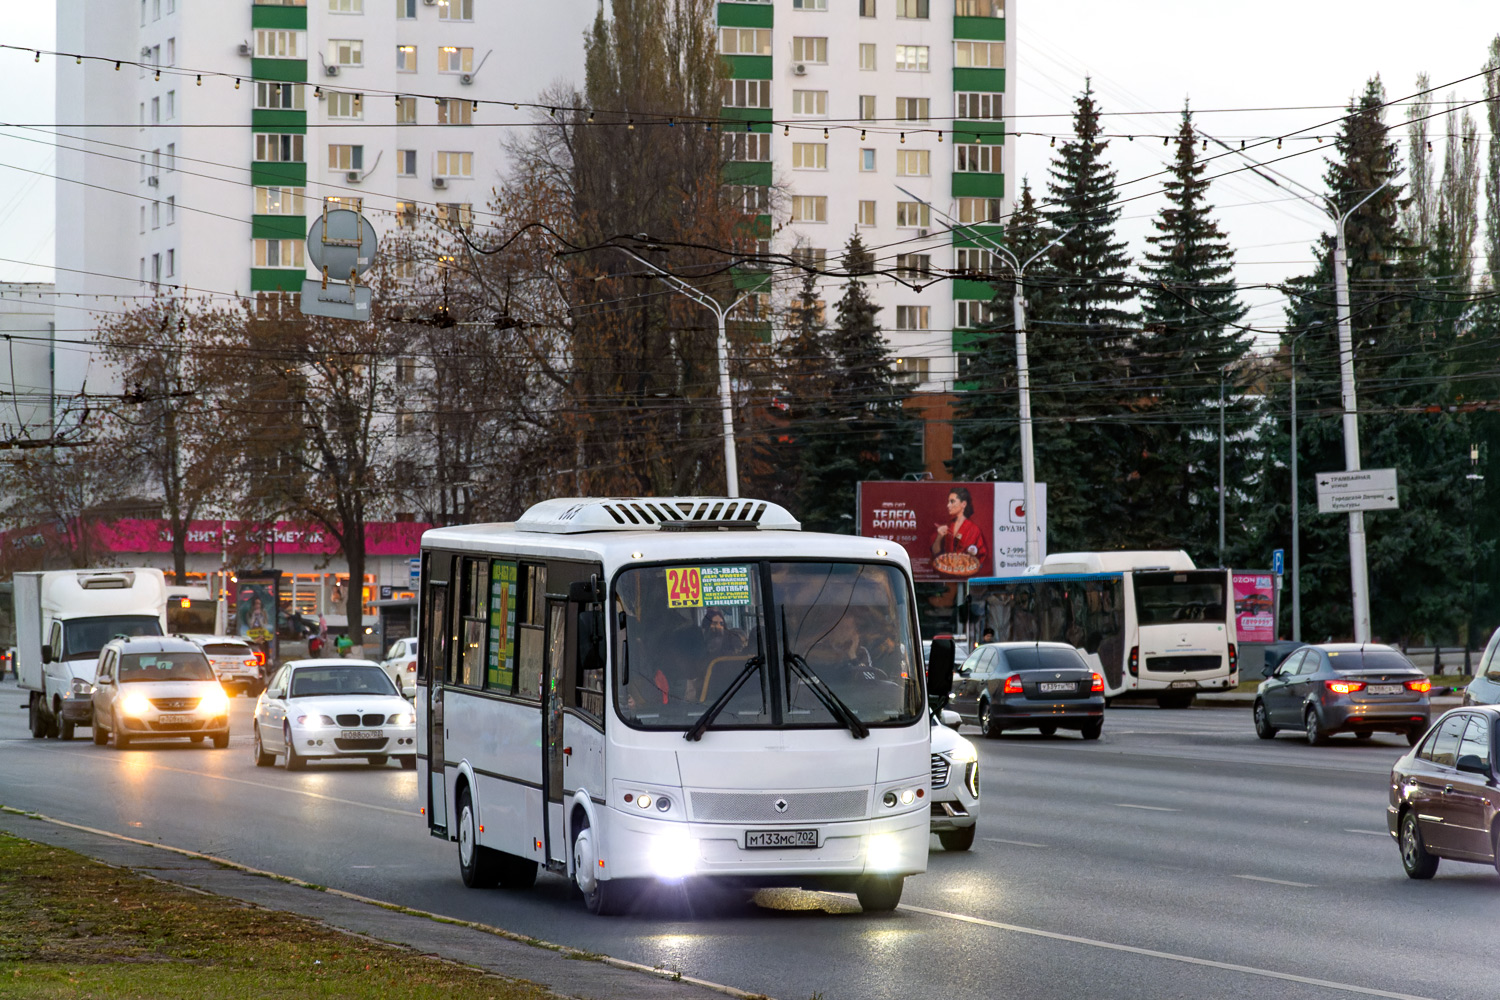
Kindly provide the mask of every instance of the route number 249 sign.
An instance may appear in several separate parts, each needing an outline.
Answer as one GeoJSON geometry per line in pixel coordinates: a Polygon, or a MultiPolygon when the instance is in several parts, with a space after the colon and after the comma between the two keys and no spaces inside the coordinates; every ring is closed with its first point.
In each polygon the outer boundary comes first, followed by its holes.
{"type": "Polygon", "coordinates": [[[699,567],[685,567],[675,568],[669,567],[666,571],[669,607],[674,608],[701,607],[703,604],[701,574],[699,567]]]}

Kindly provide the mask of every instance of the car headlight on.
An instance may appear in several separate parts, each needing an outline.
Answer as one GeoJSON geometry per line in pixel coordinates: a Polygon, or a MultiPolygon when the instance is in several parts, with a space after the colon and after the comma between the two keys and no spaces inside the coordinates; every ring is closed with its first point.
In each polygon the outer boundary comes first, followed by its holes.
{"type": "Polygon", "coordinates": [[[690,875],[695,871],[698,852],[698,842],[684,830],[674,830],[652,836],[648,850],[648,863],[655,876],[664,880],[679,880],[690,875]]]}
{"type": "Polygon", "coordinates": [[[330,717],[326,715],[318,714],[320,715],[301,715],[296,718],[297,725],[305,725],[331,727],[335,725],[335,721],[330,717]]]}
{"type": "Polygon", "coordinates": [[[128,716],[141,717],[154,710],[148,698],[139,693],[130,693],[123,698],[121,704],[122,711],[128,716]]]}
{"type": "Polygon", "coordinates": [[[900,866],[902,852],[899,838],[891,834],[874,834],[867,839],[866,852],[866,867],[878,871],[893,871],[900,866]]]}
{"type": "Polygon", "coordinates": [[[979,774],[979,765],[977,760],[967,763],[965,771],[964,782],[966,787],[972,796],[976,799],[980,797],[979,774]]]}
{"type": "Polygon", "coordinates": [[[955,763],[961,764],[965,764],[978,760],[977,752],[971,743],[965,742],[948,752],[947,756],[955,763]]]}
{"type": "Polygon", "coordinates": [[[213,716],[227,714],[229,710],[229,701],[222,689],[216,688],[204,696],[199,703],[199,712],[204,715],[213,716]]]}
{"type": "Polygon", "coordinates": [[[414,721],[414,717],[413,713],[407,712],[400,712],[391,715],[387,721],[387,725],[398,726],[407,726],[412,725],[414,721]]]}

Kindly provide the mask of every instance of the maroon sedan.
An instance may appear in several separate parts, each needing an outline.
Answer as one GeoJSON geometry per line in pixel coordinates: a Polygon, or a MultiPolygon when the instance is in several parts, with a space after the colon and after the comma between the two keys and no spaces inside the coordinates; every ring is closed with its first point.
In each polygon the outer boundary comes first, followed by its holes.
{"type": "Polygon", "coordinates": [[[1398,844],[1405,873],[1413,879],[1430,879],[1436,872],[1440,858],[1500,866],[1500,789],[1495,782],[1500,766],[1496,753],[1496,727],[1500,717],[1500,706],[1480,706],[1456,709],[1442,716],[1410,752],[1398,759],[1392,770],[1388,811],[1389,831],[1398,844]]]}

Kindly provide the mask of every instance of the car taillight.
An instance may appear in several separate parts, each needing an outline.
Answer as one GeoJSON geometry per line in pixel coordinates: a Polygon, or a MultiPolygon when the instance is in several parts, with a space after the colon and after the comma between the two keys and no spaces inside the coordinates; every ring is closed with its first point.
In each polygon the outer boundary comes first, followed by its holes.
{"type": "Polygon", "coordinates": [[[253,668],[259,665],[257,661],[253,656],[244,660],[243,662],[244,666],[253,668]]]}
{"type": "Polygon", "coordinates": [[[1336,694],[1346,694],[1363,690],[1365,686],[1364,682],[1348,681],[1326,680],[1325,685],[1326,689],[1336,694]]]}
{"type": "Polygon", "coordinates": [[[1011,675],[1005,679],[1003,686],[1003,693],[1008,694],[1018,694],[1023,692],[1023,688],[1020,677],[1016,675],[1011,675]]]}
{"type": "Polygon", "coordinates": [[[417,660],[412,660],[408,662],[406,669],[407,672],[415,673],[417,666],[417,660]]]}
{"type": "Polygon", "coordinates": [[[1237,650],[1235,644],[1231,643],[1228,646],[1228,659],[1229,669],[1233,671],[1237,670],[1237,650]]]}
{"type": "Polygon", "coordinates": [[[253,665],[258,666],[264,666],[266,662],[266,654],[262,651],[255,651],[253,654],[253,665]]]}
{"type": "Polygon", "coordinates": [[[1103,693],[1105,689],[1104,679],[1102,675],[1098,673],[1093,673],[1090,691],[1093,693],[1103,693]]]}
{"type": "Polygon", "coordinates": [[[1420,693],[1426,693],[1430,692],[1432,685],[1431,681],[1426,679],[1414,680],[1406,682],[1406,686],[1409,690],[1420,693]]]}
{"type": "Polygon", "coordinates": [[[1128,663],[1128,669],[1131,676],[1135,677],[1139,677],[1139,646],[1133,646],[1130,651],[1128,663]]]}

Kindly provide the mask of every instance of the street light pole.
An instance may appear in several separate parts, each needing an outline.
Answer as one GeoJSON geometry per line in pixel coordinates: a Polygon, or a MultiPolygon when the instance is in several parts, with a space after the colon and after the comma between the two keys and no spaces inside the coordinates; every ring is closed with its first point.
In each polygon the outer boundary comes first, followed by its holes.
{"type": "Polygon", "coordinates": [[[726,493],[729,498],[739,497],[739,488],[733,417],[733,404],[728,362],[727,315],[752,295],[748,292],[738,295],[731,305],[725,307],[710,295],[680,279],[626,247],[616,245],[616,248],[650,269],[654,274],[687,297],[713,312],[717,321],[718,374],[726,481],[726,493]]]}
{"type": "Polygon", "coordinates": [[[1292,612],[1291,616],[1292,638],[1294,642],[1301,642],[1300,601],[1300,544],[1298,474],[1297,391],[1296,351],[1299,340],[1310,331],[1304,330],[1292,339],[1290,351],[1291,376],[1290,471],[1291,482],[1292,552],[1292,612]]]}
{"type": "Polygon", "coordinates": [[[1224,379],[1227,368],[1221,367],[1219,374],[1220,391],[1219,395],[1218,462],[1219,485],[1218,492],[1218,550],[1219,564],[1222,568],[1225,564],[1226,531],[1225,520],[1225,491],[1225,390],[1224,379]]]}

